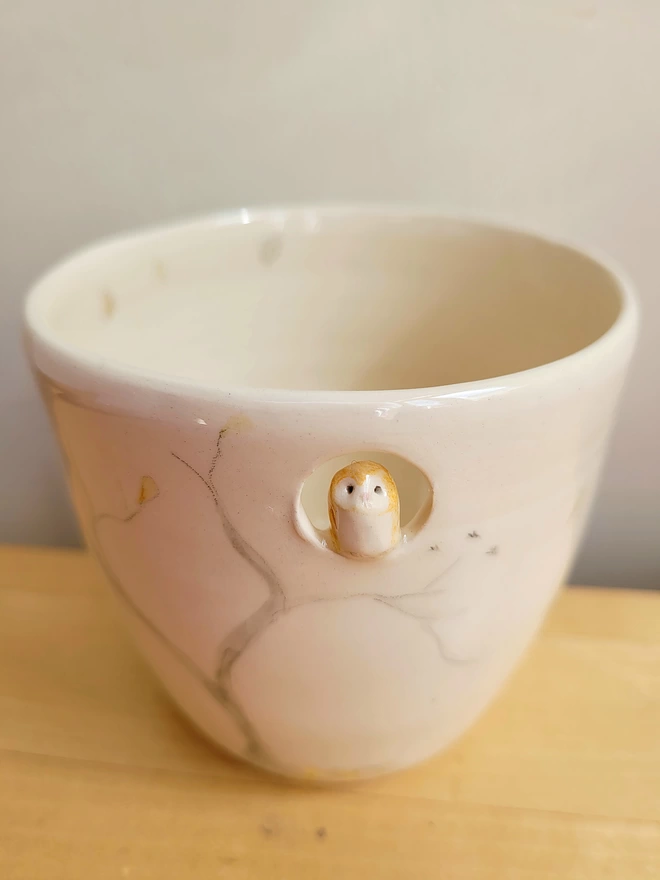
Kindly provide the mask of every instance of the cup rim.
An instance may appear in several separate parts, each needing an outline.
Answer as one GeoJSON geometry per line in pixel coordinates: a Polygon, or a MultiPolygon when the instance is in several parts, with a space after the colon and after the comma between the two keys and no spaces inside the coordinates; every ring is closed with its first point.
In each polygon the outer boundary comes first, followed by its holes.
{"type": "Polygon", "coordinates": [[[24,329],[35,367],[57,382],[62,376],[80,379],[81,370],[102,384],[137,387],[154,392],[236,402],[240,400],[249,401],[368,404],[397,400],[425,399],[476,398],[545,380],[555,371],[564,367],[574,368],[616,346],[620,340],[635,336],[639,322],[639,305],[635,287],[627,273],[618,263],[595,248],[489,215],[445,211],[432,207],[362,203],[358,204],[303,205],[242,208],[198,215],[167,223],[151,225],[102,238],[65,256],[36,280],[28,291],[24,306],[24,329]],[[219,385],[214,382],[133,366],[120,360],[96,355],[87,349],[64,342],[49,327],[45,314],[48,305],[59,293],[52,285],[62,271],[115,249],[193,227],[228,226],[262,222],[283,223],[295,216],[311,215],[318,218],[363,217],[402,219],[430,219],[512,234],[572,252],[591,261],[607,272],[614,282],[620,301],[619,312],[612,324],[600,337],[569,355],[516,372],[451,384],[410,388],[367,390],[318,390],[219,385]]]}

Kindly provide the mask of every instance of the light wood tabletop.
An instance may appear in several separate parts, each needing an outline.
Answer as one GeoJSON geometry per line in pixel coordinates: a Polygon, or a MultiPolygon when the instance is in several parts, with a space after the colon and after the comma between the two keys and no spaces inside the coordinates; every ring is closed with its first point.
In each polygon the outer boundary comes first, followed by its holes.
{"type": "Polygon", "coordinates": [[[168,703],[120,630],[111,600],[93,563],[82,551],[0,548],[0,879],[5,880],[205,880],[211,878],[291,880],[393,878],[448,880],[529,880],[537,878],[637,880],[660,877],[660,594],[575,588],[562,592],[535,644],[500,698],[470,733],[445,754],[419,767],[388,778],[327,789],[288,785],[228,759],[202,740],[168,703]]]}

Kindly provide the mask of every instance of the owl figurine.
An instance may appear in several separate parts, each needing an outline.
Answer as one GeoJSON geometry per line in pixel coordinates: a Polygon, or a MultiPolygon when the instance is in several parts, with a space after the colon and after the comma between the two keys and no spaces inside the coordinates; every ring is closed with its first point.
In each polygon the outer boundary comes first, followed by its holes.
{"type": "Polygon", "coordinates": [[[378,463],[370,461],[356,461],[338,471],[331,481],[328,499],[331,544],[335,551],[346,557],[361,559],[375,558],[383,555],[397,545],[401,538],[400,519],[400,504],[396,484],[387,469],[378,463]]]}

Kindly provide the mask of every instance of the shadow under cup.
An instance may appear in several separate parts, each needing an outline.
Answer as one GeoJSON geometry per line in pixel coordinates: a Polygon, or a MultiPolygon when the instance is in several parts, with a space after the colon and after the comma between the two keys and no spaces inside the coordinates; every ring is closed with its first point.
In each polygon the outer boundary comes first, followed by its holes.
{"type": "Polygon", "coordinates": [[[214,742],[266,769],[302,778],[347,779],[384,772],[419,761],[451,743],[489,703],[533,636],[573,556],[588,511],[636,332],[636,308],[628,285],[607,266],[578,250],[523,232],[421,212],[299,209],[219,216],[109,241],[75,256],[52,271],[31,292],[26,309],[28,349],[59,437],[77,511],[89,544],[104,569],[139,648],[179,705],[214,742]],[[388,554],[368,559],[345,558],[329,538],[328,489],[333,473],[346,463],[367,458],[387,466],[400,493],[403,538],[388,554]]]}

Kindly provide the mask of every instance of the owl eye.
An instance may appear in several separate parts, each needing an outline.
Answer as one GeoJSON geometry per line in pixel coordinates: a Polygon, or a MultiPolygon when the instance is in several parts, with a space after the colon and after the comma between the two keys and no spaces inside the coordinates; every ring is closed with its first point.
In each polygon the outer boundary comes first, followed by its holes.
{"type": "Polygon", "coordinates": [[[374,493],[378,494],[382,494],[382,487],[379,485],[378,485],[374,487],[374,493]]]}
{"type": "Polygon", "coordinates": [[[348,494],[352,494],[354,490],[354,486],[351,484],[350,484],[346,487],[348,494]]]}

